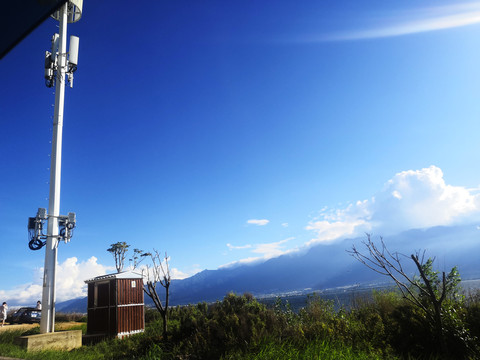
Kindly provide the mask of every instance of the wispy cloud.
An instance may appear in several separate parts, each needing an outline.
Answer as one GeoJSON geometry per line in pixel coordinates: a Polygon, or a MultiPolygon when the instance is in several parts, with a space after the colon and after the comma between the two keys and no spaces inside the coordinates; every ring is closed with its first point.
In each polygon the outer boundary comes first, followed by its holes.
{"type": "Polygon", "coordinates": [[[227,243],[227,248],[228,246],[229,250],[236,250],[247,249],[252,247],[253,246],[249,244],[241,246],[236,246],[232,245],[229,243],[227,243]]]}
{"type": "Polygon", "coordinates": [[[268,224],[269,222],[269,220],[265,219],[249,219],[251,220],[247,220],[247,224],[251,224],[259,226],[264,226],[268,224]]]}
{"type": "Polygon", "coordinates": [[[192,276],[201,271],[202,271],[198,264],[194,266],[192,270],[188,271],[182,271],[177,268],[170,268],[170,274],[172,279],[176,279],[178,280],[187,278],[192,276]]]}
{"type": "Polygon", "coordinates": [[[377,13],[374,20],[368,21],[371,24],[362,29],[357,29],[350,31],[341,31],[328,34],[305,36],[298,39],[301,42],[313,42],[336,41],[368,39],[393,37],[460,27],[480,23],[480,2],[467,3],[416,9],[394,13],[383,13],[379,18],[377,13]]]}
{"type": "MultiPolygon", "coordinates": [[[[201,271],[202,271],[199,264],[193,264],[187,269],[180,270],[180,269],[171,266],[171,258],[169,255],[166,260],[162,259],[161,263],[164,269],[169,269],[170,275],[172,279],[177,280],[184,279],[192,276],[201,271]]],[[[143,274],[145,278],[155,278],[155,271],[153,267],[151,262],[150,265],[143,263],[140,266],[133,270],[133,266],[130,266],[128,270],[137,272],[143,274]]]]}
{"type": "Polygon", "coordinates": [[[260,254],[265,258],[271,258],[280,255],[285,251],[283,247],[283,245],[289,241],[295,239],[292,237],[276,242],[260,244],[256,244],[253,249],[252,252],[260,254]]]}
{"type": "Polygon", "coordinates": [[[243,265],[251,265],[256,263],[260,263],[266,260],[261,257],[248,257],[238,260],[219,266],[219,269],[233,268],[236,267],[243,265]]]}
{"type": "Polygon", "coordinates": [[[291,249],[285,249],[285,244],[290,241],[294,239],[294,237],[290,237],[276,242],[268,243],[251,244],[240,246],[234,246],[230,244],[226,244],[229,250],[248,249],[253,253],[262,255],[260,256],[254,256],[246,258],[226,264],[219,267],[222,268],[237,266],[243,264],[249,264],[253,263],[267,260],[271,258],[279,256],[297,250],[291,249]]]}

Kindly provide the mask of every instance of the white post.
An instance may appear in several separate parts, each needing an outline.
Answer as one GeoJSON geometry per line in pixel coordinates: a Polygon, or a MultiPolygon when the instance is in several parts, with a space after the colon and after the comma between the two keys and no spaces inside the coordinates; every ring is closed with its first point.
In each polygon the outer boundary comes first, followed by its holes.
{"type": "Polygon", "coordinates": [[[55,106],[53,124],[52,147],[50,175],[50,182],[48,216],[47,239],[46,243],[42,303],[42,314],[40,328],[40,333],[47,333],[54,332],[55,316],[55,289],[56,271],[58,236],[58,217],[60,213],[60,191],[61,169],[62,134],[63,124],[64,96],[67,65],[67,50],[66,46],[67,40],[67,3],[60,8],[59,31],[58,66],[56,75],[55,106]]]}

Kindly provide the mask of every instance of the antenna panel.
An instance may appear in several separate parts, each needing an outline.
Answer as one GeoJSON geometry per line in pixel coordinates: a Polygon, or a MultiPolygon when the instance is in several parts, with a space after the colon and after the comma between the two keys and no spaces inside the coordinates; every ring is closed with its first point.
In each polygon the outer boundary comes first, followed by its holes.
{"type": "Polygon", "coordinates": [[[76,36],[71,35],[73,36],[70,36],[69,51],[69,63],[73,64],[74,65],[78,65],[78,58],[79,42],[79,38],[76,36]]]}

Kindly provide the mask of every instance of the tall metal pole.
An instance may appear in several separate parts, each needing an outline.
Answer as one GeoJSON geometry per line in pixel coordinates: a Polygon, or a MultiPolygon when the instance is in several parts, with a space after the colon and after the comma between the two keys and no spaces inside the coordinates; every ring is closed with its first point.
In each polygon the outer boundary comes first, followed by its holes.
{"type": "Polygon", "coordinates": [[[61,170],[62,140],[63,120],[64,104],[65,80],[67,69],[67,50],[66,46],[67,42],[67,2],[59,11],[59,30],[58,67],[56,79],[55,106],[53,124],[52,145],[48,215],[47,239],[46,244],[42,302],[42,314],[40,328],[40,333],[47,333],[54,332],[55,318],[55,292],[56,270],[58,238],[59,230],[58,221],[58,217],[60,213],[60,192],[61,170]]]}

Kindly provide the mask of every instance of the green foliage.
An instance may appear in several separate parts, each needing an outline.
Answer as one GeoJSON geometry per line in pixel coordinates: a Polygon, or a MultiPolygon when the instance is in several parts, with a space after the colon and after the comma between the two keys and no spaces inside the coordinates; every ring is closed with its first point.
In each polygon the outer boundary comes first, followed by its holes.
{"type": "Polygon", "coordinates": [[[276,318],[273,311],[258,302],[250,295],[237,296],[233,294],[228,294],[223,301],[210,305],[203,303],[193,306],[172,309],[171,319],[178,319],[176,326],[171,325],[171,332],[172,340],[177,344],[175,349],[198,359],[217,359],[224,353],[233,349],[243,352],[256,347],[269,335],[275,332],[274,322],[276,318]]]}
{"type": "MultiPolygon", "coordinates": [[[[461,290],[460,286],[461,278],[459,273],[457,267],[453,267],[449,273],[445,277],[445,284],[443,284],[443,273],[434,270],[433,267],[434,259],[430,258],[420,266],[433,291],[434,295],[438,299],[445,293],[445,300],[458,301],[463,301],[463,298],[460,292],[461,290]],[[442,289],[444,285],[446,289],[442,289]]],[[[421,290],[418,295],[422,302],[427,306],[432,306],[431,299],[428,295],[428,290],[426,282],[422,279],[417,277],[413,280],[417,287],[421,290]]]]}
{"type": "Polygon", "coordinates": [[[478,291],[469,293],[465,301],[465,319],[466,325],[470,332],[471,336],[475,338],[480,339],[480,290],[476,290],[478,291]]]}
{"type": "Polygon", "coordinates": [[[40,334],[40,326],[36,326],[22,333],[21,336],[25,336],[34,335],[40,334]]]}
{"type": "MultiPolygon", "coordinates": [[[[12,343],[15,337],[22,335],[19,331],[0,331],[0,355],[25,359],[41,360],[58,359],[66,360],[75,359],[125,360],[216,359],[232,360],[239,359],[394,359],[474,359],[479,358],[476,350],[479,343],[477,336],[480,331],[480,292],[466,297],[450,297],[446,308],[450,313],[444,314],[445,338],[451,355],[444,357],[436,355],[436,343],[432,328],[424,311],[402,297],[399,293],[391,291],[378,291],[367,297],[354,299],[354,306],[348,310],[336,308],[334,302],[325,300],[314,294],[308,297],[304,308],[294,313],[289,303],[278,299],[271,308],[260,303],[249,294],[239,295],[227,294],[223,300],[212,304],[201,303],[194,305],[171,308],[169,334],[164,336],[161,316],[154,310],[146,310],[146,328],[144,333],[131,336],[122,340],[110,339],[91,346],[87,346],[67,352],[55,351],[28,353],[12,343]]],[[[28,333],[39,332],[37,327],[28,333]]]]}
{"type": "MultiPolygon", "coordinates": [[[[414,278],[404,271],[400,254],[390,252],[380,237],[380,246],[374,243],[368,233],[367,240],[363,243],[368,251],[365,253],[360,252],[354,245],[349,253],[360,262],[372,270],[389,277],[394,281],[398,289],[411,306],[403,305],[399,308],[401,312],[394,311],[391,318],[392,320],[390,328],[402,334],[404,328],[415,325],[413,331],[400,341],[396,341],[395,333],[391,332],[390,343],[397,345],[397,351],[410,354],[415,352],[434,354],[443,357],[454,358],[467,358],[476,354],[475,338],[471,336],[466,324],[464,298],[459,292],[460,276],[456,267],[452,268],[448,275],[433,269],[434,259],[428,259],[424,263],[424,258],[417,253],[410,256],[416,266],[419,275],[414,278]],[[411,334],[420,331],[425,337],[425,343],[417,347],[416,343],[410,344],[411,334]]],[[[379,327],[376,334],[382,331],[379,327]]]]}
{"type": "Polygon", "coordinates": [[[457,267],[453,267],[447,275],[433,269],[433,259],[428,259],[425,263],[421,265],[421,270],[424,275],[424,279],[415,279],[415,284],[419,290],[418,297],[426,310],[424,315],[425,319],[421,325],[426,328],[424,336],[432,353],[443,351],[445,356],[453,356],[457,358],[467,358],[475,352],[475,339],[468,330],[466,320],[466,314],[464,305],[465,297],[461,292],[460,284],[461,280],[457,267]],[[437,305],[440,310],[440,314],[435,318],[436,311],[435,306],[437,305]],[[444,349],[437,348],[440,342],[444,349]]]}
{"type": "Polygon", "coordinates": [[[117,272],[122,272],[124,267],[126,252],[127,252],[130,245],[125,242],[116,242],[118,243],[111,244],[109,249],[108,247],[107,251],[110,252],[114,256],[117,272]]]}
{"type": "Polygon", "coordinates": [[[161,320],[162,319],[161,315],[156,309],[152,308],[146,308],[145,311],[145,323],[150,323],[161,320]]]}
{"type": "Polygon", "coordinates": [[[23,330],[14,330],[10,331],[1,331],[0,334],[0,344],[4,344],[13,343],[13,342],[15,338],[23,335],[23,330]]]}
{"type": "Polygon", "coordinates": [[[347,347],[339,343],[331,343],[324,341],[313,341],[308,343],[305,347],[300,347],[288,342],[279,344],[274,342],[270,342],[262,345],[256,353],[243,354],[235,353],[226,355],[221,359],[226,360],[280,360],[303,359],[309,359],[336,360],[340,359],[347,360],[370,360],[383,359],[380,357],[372,354],[359,351],[354,351],[351,347],[347,347]]]}

